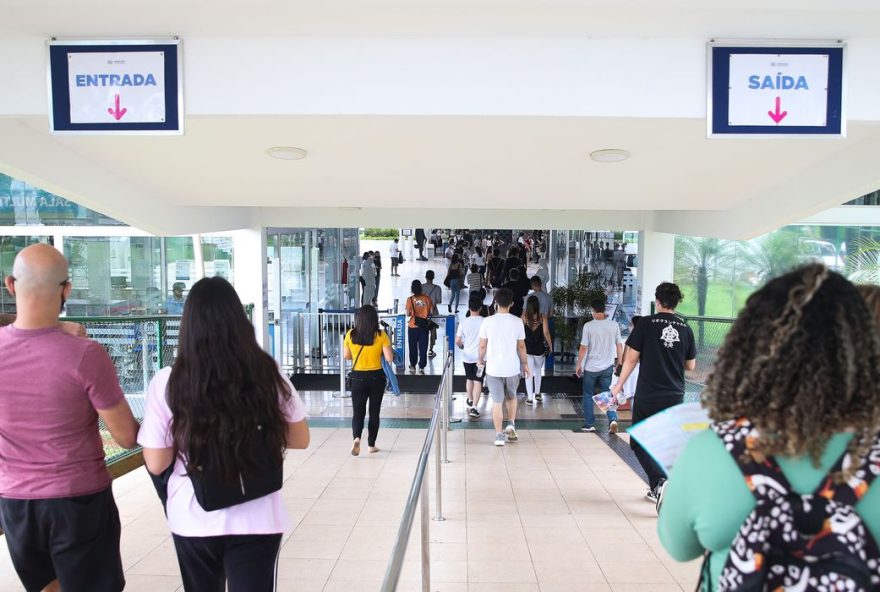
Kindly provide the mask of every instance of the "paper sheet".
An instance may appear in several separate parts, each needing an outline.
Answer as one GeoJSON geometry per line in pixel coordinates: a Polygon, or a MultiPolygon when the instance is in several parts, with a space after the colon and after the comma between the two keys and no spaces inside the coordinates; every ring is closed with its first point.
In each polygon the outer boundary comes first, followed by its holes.
{"type": "Polygon", "coordinates": [[[631,427],[628,432],[654,459],[658,464],[668,475],[671,468],[684,450],[690,439],[700,432],[709,428],[711,421],[707,412],[698,402],[680,404],[655,415],[631,427]]]}

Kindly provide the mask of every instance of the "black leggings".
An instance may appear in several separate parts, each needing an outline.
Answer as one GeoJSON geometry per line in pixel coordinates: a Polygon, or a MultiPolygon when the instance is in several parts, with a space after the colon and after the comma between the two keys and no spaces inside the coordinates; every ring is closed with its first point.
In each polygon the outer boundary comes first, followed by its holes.
{"type": "Polygon", "coordinates": [[[185,592],[243,592],[273,592],[276,588],[277,560],[282,534],[257,535],[235,535],[200,537],[185,537],[174,534],[173,538],[183,581],[185,592]]]}
{"type": "Polygon", "coordinates": [[[364,426],[364,421],[369,401],[368,446],[375,446],[380,424],[380,411],[386,383],[386,378],[383,370],[375,370],[373,371],[353,371],[351,380],[352,402],[353,407],[352,428],[353,438],[361,438],[364,426]]]}

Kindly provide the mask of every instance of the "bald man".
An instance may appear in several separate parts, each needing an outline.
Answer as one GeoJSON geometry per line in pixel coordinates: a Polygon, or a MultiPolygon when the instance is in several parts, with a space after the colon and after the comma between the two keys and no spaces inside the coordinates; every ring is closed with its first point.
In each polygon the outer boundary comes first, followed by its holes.
{"type": "Polygon", "coordinates": [[[12,325],[0,328],[0,522],[16,572],[27,591],[119,592],[125,585],[119,548],[120,522],[104,460],[102,436],[97,425],[100,416],[114,441],[127,449],[135,446],[138,426],[125,399],[110,358],[98,343],[63,332],[58,317],[71,290],[66,259],[54,248],[39,243],[21,251],[14,262],[12,275],[5,280],[7,290],[16,298],[17,315],[12,325]]]}

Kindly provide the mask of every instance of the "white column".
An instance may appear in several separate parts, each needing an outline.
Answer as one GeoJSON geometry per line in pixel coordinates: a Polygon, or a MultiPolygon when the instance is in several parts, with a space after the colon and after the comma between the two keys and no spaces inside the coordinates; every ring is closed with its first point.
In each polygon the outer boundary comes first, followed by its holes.
{"type": "Polygon", "coordinates": [[[235,287],[243,304],[254,304],[253,319],[257,341],[267,350],[269,346],[267,321],[268,313],[267,239],[264,228],[239,230],[232,232],[234,249],[233,278],[235,287]]]}
{"type": "Polygon", "coordinates": [[[674,259],[674,234],[670,234],[651,231],[641,231],[639,235],[638,258],[638,277],[641,287],[641,314],[646,315],[651,314],[651,303],[655,300],[654,295],[656,287],[662,282],[673,281],[674,259]]]}

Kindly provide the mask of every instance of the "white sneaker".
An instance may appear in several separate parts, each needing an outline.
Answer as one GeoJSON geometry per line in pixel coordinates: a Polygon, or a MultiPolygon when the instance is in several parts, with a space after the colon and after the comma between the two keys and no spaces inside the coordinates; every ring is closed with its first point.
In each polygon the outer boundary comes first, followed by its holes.
{"type": "Polygon", "coordinates": [[[510,424],[505,428],[504,433],[508,439],[506,440],[513,442],[518,440],[518,436],[515,429],[514,425],[510,424]]]}
{"type": "Polygon", "coordinates": [[[609,426],[609,433],[612,434],[617,434],[619,429],[618,422],[616,421],[612,421],[609,426]]]}
{"type": "Polygon", "coordinates": [[[494,441],[494,445],[497,446],[505,446],[506,442],[505,436],[504,433],[497,433],[494,441]]]}

